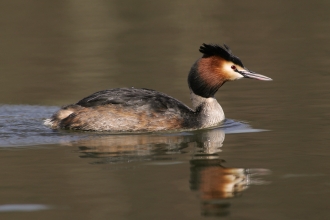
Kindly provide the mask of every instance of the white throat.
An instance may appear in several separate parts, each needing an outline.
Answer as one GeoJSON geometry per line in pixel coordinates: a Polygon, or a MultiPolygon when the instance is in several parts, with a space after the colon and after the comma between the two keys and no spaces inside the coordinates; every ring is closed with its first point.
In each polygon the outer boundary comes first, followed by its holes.
{"type": "Polygon", "coordinates": [[[197,95],[194,92],[190,91],[190,94],[193,107],[195,111],[199,109],[199,113],[198,117],[201,124],[201,128],[204,128],[214,126],[219,124],[219,123],[225,119],[225,116],[221,106],[220,105],[214,97],[205,98],[197,95]]]}

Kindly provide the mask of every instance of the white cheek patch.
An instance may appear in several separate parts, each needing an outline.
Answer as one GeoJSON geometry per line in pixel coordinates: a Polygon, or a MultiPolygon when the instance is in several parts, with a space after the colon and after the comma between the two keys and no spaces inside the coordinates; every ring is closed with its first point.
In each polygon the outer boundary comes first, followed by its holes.
{"type": "Polygon", "coordinates": [[[225,65],[223,69],[226,74],[227,75],[229,80],[237,80],[243,78],[243,75],[242,75],[231,68],[232,64],[233,65],[232,63],[229,63],[225,65]]]}
{"type": "Polygon", "coordinates": [[[232,72],[234,73],[230,74],[233,76],[232,80],[237,80],[243,78],[244,78],[244,76],[237,72],[233,71],[232,72]]]}

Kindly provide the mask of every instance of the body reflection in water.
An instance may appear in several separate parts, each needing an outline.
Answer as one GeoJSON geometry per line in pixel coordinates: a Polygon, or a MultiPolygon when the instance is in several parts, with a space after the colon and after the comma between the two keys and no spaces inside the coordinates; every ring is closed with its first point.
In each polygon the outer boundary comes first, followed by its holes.
{"type": "Polygon", "coordinates": [[[165,163],[181,162],[185,157],[182,155],[187,155],[190,160],[190,190],[198,192],[201,203],[201,214],[207,216],[227,216],[230,212],[231,199],[238,196],[252,184],[258,185],[266,183],[262,180],[258,179],[258,176],[268,174],[270,171],[266,169],[230,168],[222,166],[224,160],[220,158],[225,136],[225,130],[217,128],[215,129],[173,134],[152,134],[130,135],[102,135],[90,137],[70,144],[78,147],[82,158],[98,158],[98,163],[124,163],[138,161],[149,161],[165,163]]]}

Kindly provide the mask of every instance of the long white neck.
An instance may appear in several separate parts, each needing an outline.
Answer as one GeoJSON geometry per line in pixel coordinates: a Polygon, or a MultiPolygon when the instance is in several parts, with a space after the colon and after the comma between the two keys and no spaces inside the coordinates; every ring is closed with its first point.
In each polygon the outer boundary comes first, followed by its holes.
{"type": "Polygon", "coordinates": [[[198,119],[201,125],[201,128],[204,128],[214,126],[218,124],[225,119],[225,116],[221,106],[220,105],[214,97],[205,98],[197,95],[192,91],[190,91],[190,95],[192,103],[194,109],[198,114],[198,119]]]}

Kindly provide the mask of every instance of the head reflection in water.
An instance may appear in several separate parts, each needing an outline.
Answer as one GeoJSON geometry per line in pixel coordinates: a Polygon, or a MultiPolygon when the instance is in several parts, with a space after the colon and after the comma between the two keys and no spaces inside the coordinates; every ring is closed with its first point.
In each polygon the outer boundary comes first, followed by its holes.
{"type": "Polygon", "coordinates": [[[220,159],[221,154],[217,153],[221,151],[219,147],[221,147],[224,140],[225,135],[222,130],[210,130],[209,132],[201,133],[199,138],[200,142],[197,142],[196,152],[190,162],[191,167],[190,186],[191,190],[199,192],[199,195],[201,200],[202,214],[208,216],[225,216],[230,214],[230,198],[238,196],[252,184],[259,185],[267,182],[255,178],[261,175],[269,174],[270,171],[266,169],[231,168],[229,168],[222,166],[224,160],[220,159]]]}
{"type": "Polygon", "coordinates": [[[190,187],[192,191],[198,191],[201,200],[202,208],[202,214],[209,216],[225,216],[230,214],[230,198],[232,198],[241,195],[243,191],[247,189],[249,185],[253,184],[257,185],[267,183],[263,181],[255,179],[256,176],[268,174],[270,170],[264,169],[256,169],[234,168],[227,168],[221,165],[223,160],[214,158],[212,159],[196,159],[191,160],[191,172],[190,187]]]}
{"type": "Polygon", "coordinates": [[[266,183],[256,178],[259,175],[269,174],[269,170],[265,169],[229,168],[222,165],[224,160],[220,158],[224,140],[226,135],[222,129],[213,129],[211,130],[203,130],[186,134],[181,133],[168,135],[160,134],[130,135],[108,135],[96,136],[72,143],[70,144],[79,147],[82,158],[91,158],[98,159],[98,162],[93,162],[94,164],[111,163],[124,163],[136,161],[146,161],[150,164],[160,163],[160,157],[163,163],[181,160],[180,154],[190,154],[194,152],[191,156],[190,165],[190,181],[190,190],[198,192],[202,207],[201,214],[208,216],[225,216],[230,213],[231,199],[239,195],[251,185],[258,185],[266,183]]]}

